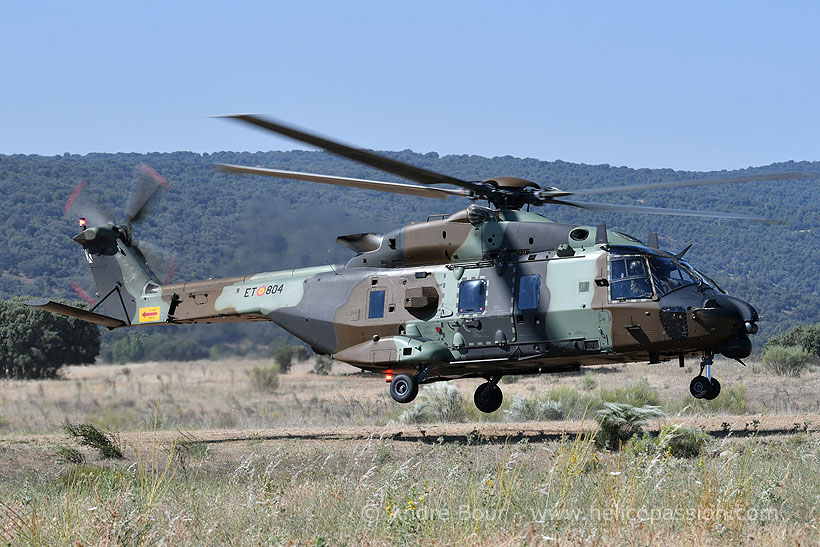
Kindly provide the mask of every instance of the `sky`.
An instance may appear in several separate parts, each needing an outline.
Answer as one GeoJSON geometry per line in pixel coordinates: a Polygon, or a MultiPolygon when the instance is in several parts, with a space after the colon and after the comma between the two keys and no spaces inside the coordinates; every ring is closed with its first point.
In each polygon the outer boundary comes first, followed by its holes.
{"type": "Polygon", "coordinates": [[[212,2],[6,2],[0,22],[0,49],[3,53],[0,92],[0,154],[42,154],[105,152],[288,150],[305,146],[210,116],[233,113],[260,113],[367,149],[525,157],[592,164],[694,170],[734,169],[791,160],[820,160],[820,32],[820,2],[522,2],[442,1],[384,2],[212,2]]]}

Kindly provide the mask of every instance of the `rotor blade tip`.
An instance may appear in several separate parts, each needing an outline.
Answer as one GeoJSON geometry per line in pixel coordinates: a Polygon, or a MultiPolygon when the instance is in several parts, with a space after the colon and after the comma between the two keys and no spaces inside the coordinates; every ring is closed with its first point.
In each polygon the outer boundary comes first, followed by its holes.
{"type": "Polygon", "coordinates": [[[250,117],[258,117],[258,114],[240,113],[233,114],[221,114],[208,116],[209,118],[224,119],[242,119],[250,117]]]}
{"type": "Polygon", "coordinates": [[[149,176],[154,179],[157,183],[165,188],[170,188],[170,184],[165,177],[153,168],[148,165],[143,163],[138,166],[139,171],[149,176]]]}

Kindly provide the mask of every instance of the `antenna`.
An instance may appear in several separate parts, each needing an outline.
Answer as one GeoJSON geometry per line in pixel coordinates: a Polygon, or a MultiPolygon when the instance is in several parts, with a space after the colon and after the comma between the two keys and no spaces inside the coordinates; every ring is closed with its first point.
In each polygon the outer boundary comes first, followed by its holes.
{"type": "Polygon", "coordinates": [[[596,227],[595,244],[598,245],[608,245],[608,238],[606,224],[601,224],[596,227]]]}

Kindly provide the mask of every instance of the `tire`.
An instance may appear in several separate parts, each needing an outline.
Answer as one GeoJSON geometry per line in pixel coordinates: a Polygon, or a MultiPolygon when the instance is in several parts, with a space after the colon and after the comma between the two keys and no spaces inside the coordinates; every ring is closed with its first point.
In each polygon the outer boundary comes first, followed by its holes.
{"type": "Polygon", "coordinates": [[[410,374],[404,373],[395,376],[390,384],[390,394],[395,401],[401,403],[408,403],[414,400],[418,394],[419,388],[418,382],[415,377],[410,374]]]}
{"type": "Polygon", "coordinates": [[[717,379],[713,377],[711,380],[711,385],[709,390],[703,398],[707,400],[713,400],[719,395],[721,387],[717,379]]]}
{"type": "Polygon", "coordinates": [[[699,375],[692,379],[690,383],[690,392],[692,396],[699,399],[705,398],[711,389],[711,385],[709,381],[705,376],[699,375]]]}
{"type": "Polygon", "coordinates": [[[476,407],[482,412],[487,413],[491,413],[499,409],[503,401],[503,392],[497,385],[491,382],[486,382],[477,388],[474,395],[474,400],[476,407]]]}

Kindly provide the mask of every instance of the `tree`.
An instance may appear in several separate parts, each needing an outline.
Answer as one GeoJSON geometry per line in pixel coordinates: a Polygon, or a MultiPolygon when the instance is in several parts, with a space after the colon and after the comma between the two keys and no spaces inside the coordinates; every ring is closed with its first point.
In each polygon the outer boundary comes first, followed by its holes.
{"type": "Polygon", "coordinates": [[[55,377],[59,369],[64,365],[85,364],[93,363],[100,350],[100,334],[97,326],[86,322],[37,309],[23,304],[24,297],[8,301],[0,300],[0,377],[26,379],[55,377]]]}
{"type": "Polygon", "coordinates": [[[113,363],[121,364],[131,362],[140,362],[144,360],[145,354],[145,350],[142,338],[139,334],[133,332],[116,341],[112,346],[111,350],[113,363]]]}

